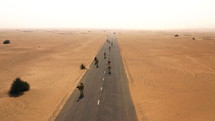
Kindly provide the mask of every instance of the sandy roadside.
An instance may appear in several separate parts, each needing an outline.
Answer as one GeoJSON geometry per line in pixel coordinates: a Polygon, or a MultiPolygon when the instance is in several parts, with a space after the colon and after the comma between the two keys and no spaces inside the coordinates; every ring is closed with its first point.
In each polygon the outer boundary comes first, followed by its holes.
{"type": "Polygon", "coordinates": [[[0,107],[0,119],[7,121],[46,121],[56,112],[56,108],[59,108],[59,103],[63,103],[68,95],[73,91],[80,77],[85,71],[81,71],[79,67],[81,63],[88,65],[97,52],[99,48],[105,40],[108,34],[103,31],[93,30],[95,31],[80,30],[78,31],[72,30],[11,30],[0,30],[0,38],[1,42],[6,39],[11,40],[12,44],[8,45],[0,44],[0,107]],[[10,97],[7,93],[12,82],[17,76],[30,83],[31,87],[30,91],[19,97],[10,97]]]}
{"type": "Polygon", "coordinates": [[[193,32],[179,31],[175,32],[167,31],[120,31],[117,35],[125,66],[127,70],[129,79],[129,84],[132,97],[136,110],[139,121],[214,121],[215,107],[215,48],[215,32],[199,32],[197,31],[193,32]],[[174,37],[176,33],[180,35],[178,38],[174,37]],[[197,39],[193,41],[192,36],[197,39]]]}

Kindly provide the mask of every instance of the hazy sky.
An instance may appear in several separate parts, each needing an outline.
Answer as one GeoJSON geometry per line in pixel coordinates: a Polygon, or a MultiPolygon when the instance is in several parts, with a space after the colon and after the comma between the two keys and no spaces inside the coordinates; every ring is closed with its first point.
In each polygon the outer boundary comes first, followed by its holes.
{"type": "Polygon", "coordinates": [[[0,0],[0,28],[57,28],[125,28],[155,29],[187,28],[215,28],[215,0],[0,0]]]}

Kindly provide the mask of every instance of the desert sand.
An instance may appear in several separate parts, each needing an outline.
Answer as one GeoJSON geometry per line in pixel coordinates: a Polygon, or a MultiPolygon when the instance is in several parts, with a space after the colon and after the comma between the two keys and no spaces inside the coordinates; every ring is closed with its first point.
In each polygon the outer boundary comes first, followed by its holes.
{"type": "Polygon", "coordinates": [[[215,121],[215,32],[205,31],[206,32],[190,31],[119,31],[117,34],[122,56],[129,80],[129,86],[139,121],[215,121]],[[174,37],[175,34],[179,34],[179,37],[174,37]],[[191,39],[195,36],[195,40],[191,39]]]}
{"type": "Polygon", "coordinates": [[[90,31],[86,30],[50,30],[0,30],[0,101],[0,120],[5,121],[42,121],[53,120],[68,97],[74,90],[81,76],[86,70],[80,70],[80,64],[82,63],[88,66],[107,37],[107,32],[95,30],[90,31]],[[8,92],[12,83],[18,76],[23,80],[28,82],[31,87],[30,91],[26,92],[22,95],[18,97],[9,97],[8,92]],[[3,45],[2,42],[7,39],[11,40],[11,44],[3,45]]]}

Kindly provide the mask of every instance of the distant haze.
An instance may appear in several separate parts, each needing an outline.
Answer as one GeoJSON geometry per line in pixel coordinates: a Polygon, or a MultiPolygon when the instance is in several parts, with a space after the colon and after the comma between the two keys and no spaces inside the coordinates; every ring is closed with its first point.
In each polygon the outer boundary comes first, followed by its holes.
{"type": "Polygon", "coordinates": [[[0,28],[117,28],[158,29],[193,28],[215,28],[215,0],[0,0],[0,28]]]}

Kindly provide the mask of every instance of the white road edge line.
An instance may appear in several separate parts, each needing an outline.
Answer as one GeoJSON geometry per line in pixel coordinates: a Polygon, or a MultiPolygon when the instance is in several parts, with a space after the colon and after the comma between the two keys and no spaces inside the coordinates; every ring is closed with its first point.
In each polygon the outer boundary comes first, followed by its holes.
{"type": "Polygon", "coordinates": [[[103,89],[101,86],[101,91],[103,89]]]}
{"type": "Polygon", "coordinates": [[[101,104],[100,103],[100,100],[98,100],[97,105],[101,104]]]}

